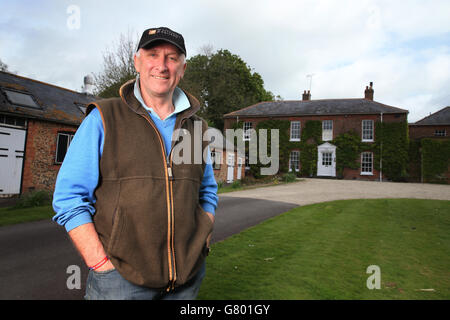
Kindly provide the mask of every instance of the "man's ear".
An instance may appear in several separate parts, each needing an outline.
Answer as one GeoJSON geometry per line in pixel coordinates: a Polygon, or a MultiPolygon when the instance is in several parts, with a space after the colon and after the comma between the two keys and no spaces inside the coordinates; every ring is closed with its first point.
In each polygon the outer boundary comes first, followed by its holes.
{"type": "Polygon", "coordinates": [[[139,59],[136,55],[135,53],[133,57],[134,62],[134,66],[136,70],[137,73],[139,73],[139,59]]]}
{"type": "Polygon", "coordinates": [[[187,65],[187,64],[185,61],[183,68],[183,72],[181,76],[181,80],[184,76],[184,75],[187,65]]]}

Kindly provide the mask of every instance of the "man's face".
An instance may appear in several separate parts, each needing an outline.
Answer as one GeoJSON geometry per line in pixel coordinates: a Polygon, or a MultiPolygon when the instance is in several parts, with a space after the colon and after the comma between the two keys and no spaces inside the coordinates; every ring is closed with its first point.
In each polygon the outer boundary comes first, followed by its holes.
{"type": "Polygon", "coordinates": [[[140,82],[141,90],[145,90],[151,97],[163,97],[171,95],[181,79],[183,77],[186,66],[184,57],[176,47],[169,43],[163,42],[147,49],[141,48],[139,56],[135,55],[134,58],[134,62],[136,70],[140,75],[140,82]]]}

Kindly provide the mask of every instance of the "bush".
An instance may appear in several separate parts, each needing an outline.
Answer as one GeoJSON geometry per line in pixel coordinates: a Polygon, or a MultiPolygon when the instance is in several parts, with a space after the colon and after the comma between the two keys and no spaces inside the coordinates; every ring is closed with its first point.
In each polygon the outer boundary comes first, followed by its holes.
{"type": "Polygon", "coordinates": [[[44,190],[39,190],[41,191],[36,191],[28,193],[23,194],[19,199],[15,206],[12,208],[24,208],[42,206],[51,204],[52,200],[51,196],[49,192],[44,190]]]}
{"type": "Polygon", "coordinates": [[[239,180],[235,180],[231,185],[231,186],[233,189],[237,189],[237,188],[241,187],[241,181],[239,180]]]}
{"type": "Polygon", "coordinates": [[[446,173],[450,164],[450,140],[439,140],[426,138],[421,140],[423,161],[422,165],[423,175],[424,182],[439,183],[448,183],[446,173]]]}
{"type": "Polygon", "coordinates": [[[296,180],[296,174],[291,172],[292,173],[287,173],[282,176],[282,181],[286,183],[293,182],[296,180]]]}

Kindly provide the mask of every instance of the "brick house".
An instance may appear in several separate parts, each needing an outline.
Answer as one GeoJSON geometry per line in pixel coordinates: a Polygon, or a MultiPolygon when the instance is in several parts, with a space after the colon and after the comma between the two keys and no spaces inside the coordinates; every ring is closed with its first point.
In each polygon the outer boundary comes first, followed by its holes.
{"type": "Polygon", "coordinates": [[[414,123],[408,124],[410,143],[410,171],[411,181],[422,182],[434,182],[450,184],[450,106],[448,106],[414,123]],[[437,165],[440,169],[435,168],[437,165]]]}
{"type": "MultiPolygon", "coordinates": [[[[35,190],[53,190],[57,174],[73,135],[84,117],[85,105],[96,98],[88,93],[77,92],[6,72],[0,72],[0,197],[11,196],[35,190]]],[[[88,92],[91,85],[89,78],[85,78],[85,87],[88,92]]]]}
{"type": "Polygon", "coordinates": [[[215,178],[218,183],[221,182],[232,183],[233,181],[240,180],[245,177],[245,170],[244,166],[245,154],[239,154],[233,143],[227,140],[223,135],[221,131],[213,127],[209,127],[206,136],[209,142],[211,141],[209,145],[211,154],[211,158],[214,172],[215,178]]]}
{"type": "MultiPolygon", "coordinates": [[[[289,142],[301,142],[302,132],[308,121],[321,122],[321,135],[314,160],[314,171],[309,176],[328,177],[336,177],[336,153],[336,145],[333,144],[333,140],[340,135],[352,131],[358,136],[362,145],[370,146],[376,144],[375,131],[377,122],[385,123],[402,122],[406,124],[408,111],[380,103],[373,100],[374,92],[372,83],[365,89],[364,98],[356,99],[339,99],[311,100],[311,93],[304,91],[302,100],[262,102],[224,115],[224,129],[236,128],[237,122],[244,132],[244,140],[246,140],[246,130],[255,129],[259,122],[270,120],[282,120],[290,122],[288,136],[289,142]]],[[[345,168],[339,175],[343,179],[377,180],[386,179],[381,167],[377,170],[376,158],[371,150],[359,153],[357,160],[359,169],[345,168]]],[[[296,172],[301,172],[301,158],[302,150],[297,147],[290,150],[289,159],[285,159],[289,171],[296,172]]],[[[246,169],[250,168],[247,164],[248,154],[246,160],[246,169]]],[[[407,140],[407,129],[404,134],[407,140]]]]}
{"type": "Polygon", "coordinates": [[[411,139],[428,138],[445,138],[450,136],[450,106],[448,106],[416,122],[409,125],[409,134],[411,139]]]}

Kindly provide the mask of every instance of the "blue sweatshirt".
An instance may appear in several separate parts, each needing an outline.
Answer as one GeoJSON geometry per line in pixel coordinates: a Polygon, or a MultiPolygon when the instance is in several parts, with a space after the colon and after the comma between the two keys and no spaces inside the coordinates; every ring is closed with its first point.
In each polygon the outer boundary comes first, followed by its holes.
{"type": "MultiPolygon", "coordinates": [[[[67,232],[83,224],[92,222],[92,216],[96,213],[93,205],[96,201],[94,193],[99,181],[99,165],[104,143],[104,131],[101,117],[98,110],[94,109],[82,122],[71,142],[57,177],[53,201],[53,208],[56,213],[52,220],[65,227],[67,232]]],[[[146,106],[140,94],[138,78],[134,90],[135,96],[148,111],[158,130],[163,138],[167,155],[170,151],[172,134],[174,129],[177,113],[190,107],[189,101],[181,89],[176,88],[173,97],[175,111],[163,120],[150,108],[146,106]]],[[[217,193],[217,187],[210,159],[210,153],[208,149],[208,158],[199,195],[199,202],[204,210],[214,215],[218,200],[217,193]]]]}

